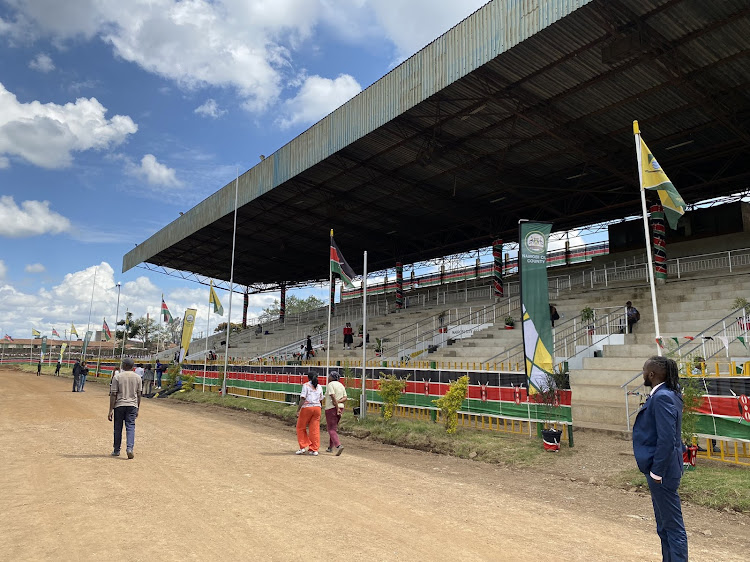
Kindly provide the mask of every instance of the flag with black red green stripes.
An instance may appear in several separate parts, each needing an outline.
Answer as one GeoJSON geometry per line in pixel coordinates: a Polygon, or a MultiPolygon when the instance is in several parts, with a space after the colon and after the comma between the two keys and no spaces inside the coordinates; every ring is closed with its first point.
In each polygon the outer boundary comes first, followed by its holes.
{"type": "Polygon", "coordinates": [[[346,286],[350,288],[354,287],[352,280],[355,274],[343,256],[340,250],[334,240],[333,235],[331,235],[330,242],[330,266],[332,274],[338,276],[346,286]]]}

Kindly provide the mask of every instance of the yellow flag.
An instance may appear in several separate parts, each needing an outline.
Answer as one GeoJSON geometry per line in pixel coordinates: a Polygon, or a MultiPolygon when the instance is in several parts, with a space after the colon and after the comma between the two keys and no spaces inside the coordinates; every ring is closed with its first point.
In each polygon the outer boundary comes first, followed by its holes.
{"type": "Polygon", "coordinates": [[[41,333],[35,329],[32,329],[32,335],[35,337],[40,337],[41,335],[41,333]]]}
{"type": "Polygon", "coordinates": [[[214,289],[211,281],[210,289],[209,304],[213,304],[214,308],[214,313],[223,316],[224,310],[222,305],[214,289]]]}
{"type": "Polygon", "coordinates": [[[197,311],[196,309],[187,309],[184,316],[182,328],[181,348],[180,351],[179,361],[182,362],[188,353],[197,311]]]}
{"type": "Polygon", "coordinates": [[[638,122],[634,120],[634,133],[640,141],[640,152],[642,189],[653,190],[657,191],[667,219],[671,228],[676,229],[680,217],[684,215],[686,204],[656,159],[651,152],[640,134],[638,122]]]}

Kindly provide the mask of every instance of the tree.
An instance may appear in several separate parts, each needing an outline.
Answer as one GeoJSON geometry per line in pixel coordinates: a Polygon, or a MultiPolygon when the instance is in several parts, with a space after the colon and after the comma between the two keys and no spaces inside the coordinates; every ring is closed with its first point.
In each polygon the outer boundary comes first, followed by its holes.
{"type": "MultiPolygon", "coordinates": [[[[323,307],[326,303],[312,295],[305,299],[300,299],[294,296],[287,296],[285,314],[290,315],[295,315],[317,309],[323,307]]],[[[264,309],[260,317],[261,321],[266,321],[277,318],[280,312],[280,301],[276,298],[270,307],[264,309]]]]}
{"type": "MultiPolygon", "coordinates": [[[[227,328],[227,322],[222,322],[216,326],[214,332],[217,333],[222,332],[226,332],[227,328]]],[[[239,323],[231,323],[231,332],[233,333],[238,332],[242,330],[242,325],[239,323]]]]}

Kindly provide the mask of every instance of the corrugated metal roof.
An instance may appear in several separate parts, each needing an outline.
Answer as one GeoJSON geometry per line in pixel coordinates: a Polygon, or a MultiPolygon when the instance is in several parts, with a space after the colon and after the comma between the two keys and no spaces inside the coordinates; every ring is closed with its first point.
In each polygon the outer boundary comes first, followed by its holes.
{"type": "MultiPolygon", "coordinates": [[[[707,3],[700,0],[514,1],[494,0],[239,178],[241,252],[250,265],[239,271],[240,282],[296,280],[326,277],[325,260],[320,266],[294,257],[310,253],[311,233],[321,231],[319,244],[324,246],[329,227],[340,227],[339,243],[348,256],[368,248],[372,268],[382,268],[401,258],[405,263],[487,244],[493,236],[513,237],[518,217],[552,219],[563,229],[638,211],[639,204],[634,184],[631,121],[638,118],[651,148],[665,152],[660,160],[687,201],[705,196],[706,190],[737,190],[741,178],[750,179],[749,137],[750,9],[744,0],[707,3]],[[615,62],[605,63],[602,49],[625,44],[637,33],[641,42],[615,62]],[[667,152],[666,148],[688,139],[690,147],[667,152]],[[489,202],[505,196],[501,205],[489,202]]],[[[229,250],[225,237],[230,233],[235,186],[231,183],[125,256],[124,270],[145,261],[222,278],[228,276],[229,250]]]]}

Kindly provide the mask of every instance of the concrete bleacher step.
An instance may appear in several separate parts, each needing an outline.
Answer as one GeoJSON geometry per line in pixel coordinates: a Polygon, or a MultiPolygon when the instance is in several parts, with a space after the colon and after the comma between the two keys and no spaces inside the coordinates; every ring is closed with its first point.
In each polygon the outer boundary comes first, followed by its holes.
{"type": "Polygon", "coordinates": [[[573,424],[586,427],[590,424],[603,424],[612,428],[619,427],[626,430],[626,411],[623,399],[621,403],[611,402],[600,402],[588,400],[579,400],[575,398],[574,392],[572,405],[573,413],[573,424]]]}

